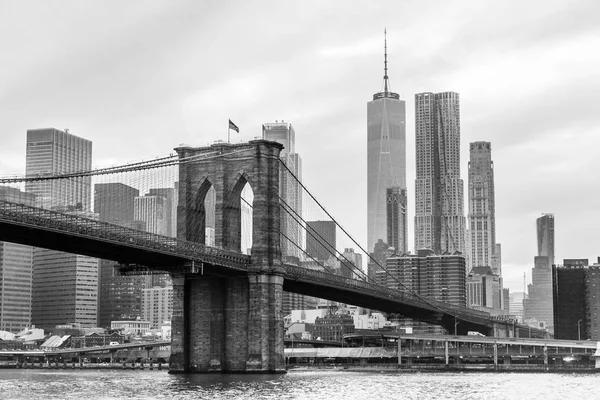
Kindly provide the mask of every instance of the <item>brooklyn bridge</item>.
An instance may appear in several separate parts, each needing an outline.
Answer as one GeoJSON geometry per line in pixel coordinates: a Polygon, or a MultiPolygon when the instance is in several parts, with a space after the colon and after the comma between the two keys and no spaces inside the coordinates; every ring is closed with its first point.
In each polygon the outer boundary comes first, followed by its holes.
{"type": "MultiPolygon", "coordinates": [[[[279,158],[282,144],[263,140],[238,144],[218,143],[205,147],[182,146],[175,149],[177,155],[114,167],[50,175],[43,174],[0,179],[0,185],[77,185],[90,179],[125,182],[134,179],[144,187],[157,187],[157,182],[171,179],[177,193],[176,234],[169,236],[156,234],[114,221],[102,221],[83,211],[82,204],[69,205],[69,199],[39,199],[35,201],[12,199],[0,201],[0,240],[89,256],[119,262],[121,274],[170,273],[173,284],[173,306],[170,372],[281,372],[285,370],[282,301],[284,291],[321,298],[394,314],[442,327],[449,333],[465,334],[472,330],[496,337],[528,336],[532,330],[511,322],[499,321],[485,312],[424,297],[397,280],[395,289],[376,284],[360,269],[347,260],[334,244],[328,243],[326,247],[349,273],[341,275],[316,262],[307,267],[297,260],[309,257],[303,244],[307,235],[319,235],[306,227],[307,218],[281,196],[281,189],[292,182],[320,207],[318,200],[279,158]],[[209,241],[206,228],[209,215],[207,200],[209,192],[214,198],[214,236],[209,241]],[[245,214],[252,215],[249,225],[245,214]],[[286,257],[293,252],[299,257],[286,257]]],[[[113,207],[119,207],[125,200],[116,196],[113,207]]],[[[338,231],[346,232],[336,221],[338,231]]],[[[323,213],[335,220],[326,209],[323,213]]]]}

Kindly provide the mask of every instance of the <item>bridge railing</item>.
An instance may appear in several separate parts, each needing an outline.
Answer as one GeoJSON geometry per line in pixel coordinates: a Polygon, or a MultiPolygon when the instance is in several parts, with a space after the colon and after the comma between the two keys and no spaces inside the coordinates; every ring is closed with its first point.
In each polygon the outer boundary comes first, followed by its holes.
{"type": "Polygon", "coordinates": [[[246,269],[250,262],[250,257],[244,254],[169,237],[125,227],[85,217],[77,214],[77,212],[68,213],[45,209],[12,202],[0,201],[0,220],[31,226],[36,226],[44,229],[55,230],[81,236],[113,242],[129,246],[155,250],[181,258],[214,264],[237,269],[246,269]]]}

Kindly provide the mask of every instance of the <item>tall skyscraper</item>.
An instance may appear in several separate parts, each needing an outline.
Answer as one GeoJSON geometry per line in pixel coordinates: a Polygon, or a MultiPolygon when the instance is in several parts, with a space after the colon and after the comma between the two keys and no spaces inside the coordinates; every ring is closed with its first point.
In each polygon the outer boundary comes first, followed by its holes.
{"type": "Polygon", "coordinates": [[[524,300],[524,318],[525,322],[531,321],[547,328],[553,334],[554,326],[553,299],[552,284],[552,267],[554,264],[554,214],[543,214],[536,222],[536,227],[538,250],[538,255],[534,259],[534,267],[532,270],[532,282],[528,287],[528,298],[524,300]]]}
{"type": "Polygon", "coordinates": [[[302,216],[302,188],[298,181],[291,177],[287,169],[288,169],[302,182],[302,161],[300,155],[295,152],[295,131],[292,125],[283,121],[273,123],[267,123],[263,124],[262,133],[263,139],[281,143],[284,147],[280,154],[280,159],[287,168],[281,165],[280,172],[280,196],[286,204],[285,208],[291,208],[290,213],[286,212],[281,212],[281,230],[290,240],[284,238],[281,243],[281,252],[284,257],[294,257],[299,259],[304,243],[303,228],[299,222],[299,218],[292,212],[302,216]]]}
{"type": "Polygon", "coordinates": [[[546,213],[536,220],[537,236],[538,256],[548,257],[549,268],[553,265],[555,260],[554,245],[554,215],[550,213],[546,213]]]}
{"type": "Polygon", "coordinates": [[[387,71],[387,44],[385,40],[384,47],[384,66],[383,91],[373,95],[373,100],[367,103],[367,229],[367,251],[372,252],[378,240],[386,241],[388,237],[387,218],[387,189],[392,188],[406,189],[406,149],[405,102],[399,98],[399,94],[392,92],[387,71]]]}
{"type": "MultiPolygon", "coordinates": [[[[63,131],[52,128],[27,130],[26,165],[26,176],[33,176],[90,170],[92,157],[92,142],[63,131]]],[[[45,208],[68,208],[89,211],[91,207],[91,176],[68,179],[26,182],[25,191],[35,194],[39,205],[45,208]]]]}
{"type": "MultiPolygon", "coordinates": [[[[0,331],[5,331],[16,333],[31,325],[32,272],[33,264],[33,247],[12,243],[0,241],[0,331]]],[[[0,200],[29,205],[35,205],[35,196],[15,188],[0,186],[0,200]]]]}
{"type": "MultiPolygon", "coordinates": [[[[98,260],[90,257],[39,248],[35,248],[33,256],[32,323],[39,327],[49,329],[59,324],[72,323],[80,323],[83,327],[95,326],[97,322],[98,260]]],[[[31,176],[90,170],[92,157],[92,142],[63,131],[52,128],[27,130],[26,175],[31,176]]],[[[37,181],[26,183],[26,191],[36,195],[38,205],[91,218],[97,217],[91,210],[91,176],[65,180],[37,181]]]]}
{"type": "Polygon", "coordinates": [[[437,254],[458,252],[465,253],[465,229],[463,181],[460,177],[460,117],[459,94],[454,92],[444,92],[440,93],[420,93],[415,95],[416,168],[415,197],[415,250],[430,248],[437,254]]]}
{"type": "Polygon", "coordinates": [[[495,215],[494,169],[491,157],[491,142],[472,142],[470,146],[470,160],[468,166],[468,213],[470,249],[468,270],[477,267],[491,267],[494,275],[500,275],[500,266],[496,256],[495,215]]]}

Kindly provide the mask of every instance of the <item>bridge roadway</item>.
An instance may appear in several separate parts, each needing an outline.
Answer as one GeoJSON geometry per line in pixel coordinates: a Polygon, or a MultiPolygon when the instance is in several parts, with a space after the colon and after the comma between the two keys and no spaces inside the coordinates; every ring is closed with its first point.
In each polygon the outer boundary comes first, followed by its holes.
{"type": "MultiPolygon", "coordinates": [[[[129,269],[129,273],[158,272],[173,272],[194,273],[210,276],[236,276],[247,273],[251,266],[250,256],[235,252],[132,229],[84,217],[73,213],[59,212],[0,200],[0,240],[90,256],[138,266],[129,269]]],[[[495,335],[508,335],[515,330],[515,324],[493,320],[488,313],[424,298],[408,292],[401,292],[370,283],[293,265],[285,264],[282,269],[285,275],[284,290],[291,292],[323,298],[392,313],[397,313],[423,321],[439,324],[451,331],[458,320],[458,332],[464,334],[468,331],[473,330],[495,335]]]]}

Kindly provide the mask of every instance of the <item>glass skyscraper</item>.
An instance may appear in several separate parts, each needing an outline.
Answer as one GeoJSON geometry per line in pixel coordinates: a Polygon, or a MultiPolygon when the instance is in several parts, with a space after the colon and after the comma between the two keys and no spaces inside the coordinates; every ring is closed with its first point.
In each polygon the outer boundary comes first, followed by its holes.
{"type": "MultiPolygon", "coordinates": [[[[399,98],[399,94],[391,92],[387,71],[387,48],[385,45],[384,60],[384,90],[373,95],[373,100],[367,103],[367,236],[367,249],[371,253],[379,239],[386,242],[388,238],[387,215],[387,191],[390,187],[406,191],[406,149],[405,102],[399,98]]],[[[401,237],[400,243],[404,242],[401,237]]]]}

